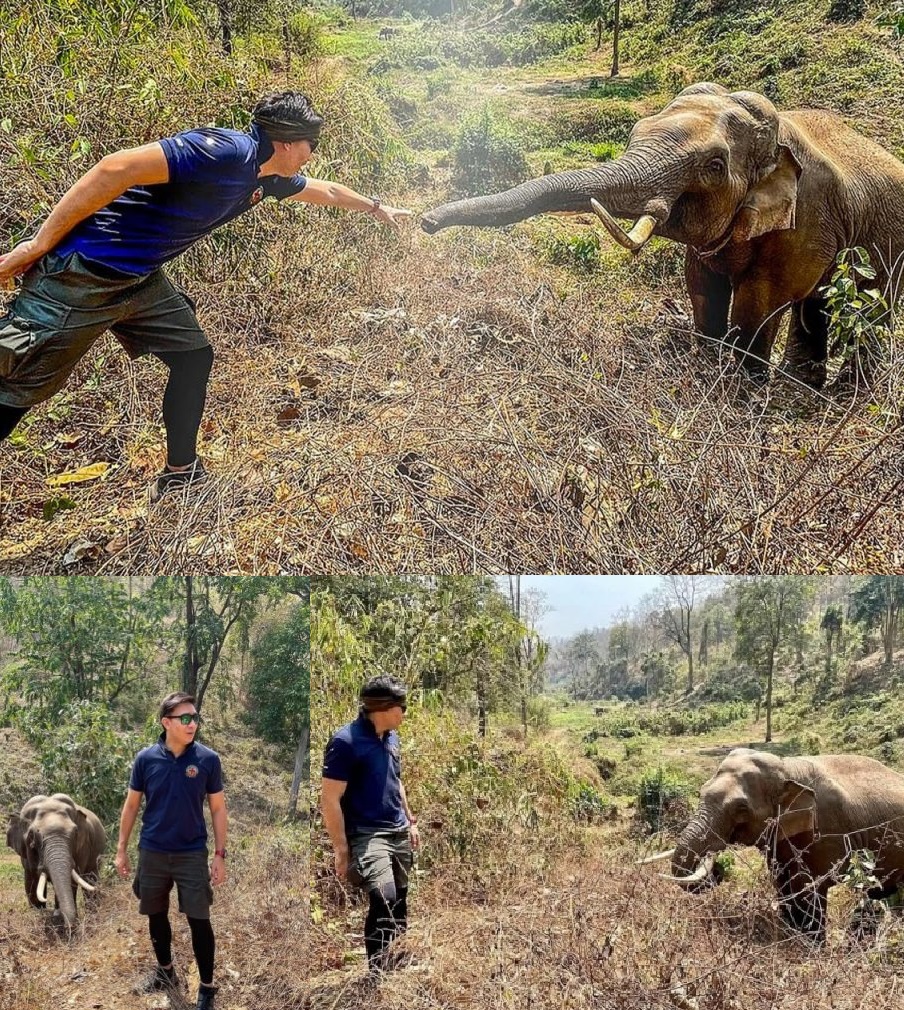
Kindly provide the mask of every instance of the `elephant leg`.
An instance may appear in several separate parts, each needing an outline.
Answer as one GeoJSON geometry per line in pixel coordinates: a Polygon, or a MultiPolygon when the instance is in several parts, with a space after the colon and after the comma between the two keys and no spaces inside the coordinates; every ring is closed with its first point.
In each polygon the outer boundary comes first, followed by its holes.
{"type": "Polygon", "coordinates": [[[727,275],[717,273],[705,265],[693,250],[687,248],[685,259],[685,279],[692,306],[695,327],[700,334],[717,341],[723,341],[727,333],[731,298],[731,281],[727,275]]]}
{"type": "Polygon", "coordinates": [[[829,320],[824,299],[812,296],[792,306],[785,357],[783,364],[792,375],[815,388],[820,388],[825,384],[828,352],[829,320]]]}
{"type": "Polygon", "coordinates": [[[783,289],[766,278],[745,275],[735,288],[730,314],[731,330],[735,352],[742,366],[756,379],[768,380],[770,356],[783,315],[789,304],[789,300],[783,289]]]}
{"type": "Polygon", "coordinates": [[[816,942],[824,942],[826,933],[827,907],[827,886],[816,887],[812,877],[807,869],[799,865],[784,865],[778,872],[776,882],[780,897],[780,909],[783,920],[792,928],[807,935],[816,942]]]}

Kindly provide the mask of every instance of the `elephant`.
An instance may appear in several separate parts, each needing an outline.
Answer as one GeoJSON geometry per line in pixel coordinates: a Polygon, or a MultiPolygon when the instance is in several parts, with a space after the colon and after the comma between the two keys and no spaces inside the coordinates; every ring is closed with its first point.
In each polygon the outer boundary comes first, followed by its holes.
{"type": "Polygon", "coordinates": [[[635,123],[622,157],[592,168],[548,174],[499,193],[445,204],[424,212],[420,226],[430,234],[453,225],[504,226],[543,212],[595,212],[618,243],[637,253],[654,234],[686,245],[684,274],[697,332],[717,343],[727,341],[750,375],[768,380],[771,354],[783,313],[792,306],[785,365],[792,374],[818,388],[825,383],[829,328],[821,287],[830,282],[838,252],[849,247],[864,246],[878,275],[874,284],[894,299],[904,274],[904,163],[829,112],[804,110],[779,112],[769,99],[752,91],[732,92],[714,82],[690,85],[660,112],[635,123]],[[636,220],[628,233],[613,218],[636,220]]]}
{"type": "Polygon", "coordinates": [[[20,813],[11,815],[7,833],[7,844],[19,854],[24,871],[25,890],[30,904],[38,909],[46,906],[46,888],[48,876],[54,887],[55,901],[67,928],[71,930],[76,924],[76,894],[79,886],[92,896],[96,890],[100,857],[106,842],[105,830],[99,818],[90,810],[77,804],[66,794],[58,793],[51,796],[35,795],[24,804],[20,813]]]}
{"type": "Polygon", "coordinates": [[[866,890],[868,898],[889,898],[904,880],[904,777],[872,758],[853,755],[827,755],[784,758],[747,748],[734,748],[722,762],[713,777],[702,786],[698,810],[681,833],[675,848],[641,861],[645,863],[670,858],[672,873],[661,875],[691,891],[714,881],[714,854],[733,844],[756,846],[763,851],[779,894],[779,907],[787,924],[820,942],[825,938],[828,890],[848,868],[852,852],[868,849],[875,855],[875,885],[866,890]]]}

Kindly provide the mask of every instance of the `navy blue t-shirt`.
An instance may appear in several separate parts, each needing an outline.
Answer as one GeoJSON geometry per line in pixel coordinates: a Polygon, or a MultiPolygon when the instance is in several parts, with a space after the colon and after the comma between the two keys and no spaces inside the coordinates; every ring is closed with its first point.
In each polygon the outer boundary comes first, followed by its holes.
{"type": "Polygon", "coordinates": [[[131,274],[147,275],[212,231],[246,211],[268,195],[282,200],[303,190],[307,179],[301,174],[288,178],[272,175],[258,178],[259,167],[272,155],[273,145],[255,124],[248,133],[222,128],[198,128],[160,141],[169,166],[169,181],[163,184],[132,187],[108,205],[75,226],[56,247],[57,254],[79,253],[84,259],[131,274]]]}
{"type": "Polygon", "coordinates": [[[161,734],[157,743],[140,751],[133,765],[129,788],[144,793],[145,805],[139,848],[160,852],[178,852],[204,850],[208,837],[203,812],[205,796],[223,791],[221,763],[217,752],[195,741],[177,758],[165,745],[165,734],[161,734]]]}
{"type": "Polygon", "coordinates": [[[400,774],[401,768],[400,741],[396,731],[389,731],[379,737],[370,719],[361,714],[355,721],[339,729],[331,738],[326,748],[322,773],[324,778],[348,782],[340,802],[344,817],[346,833],[349,837],[359,831],[404,829],[409,823],[402,803],[400,774]]]}

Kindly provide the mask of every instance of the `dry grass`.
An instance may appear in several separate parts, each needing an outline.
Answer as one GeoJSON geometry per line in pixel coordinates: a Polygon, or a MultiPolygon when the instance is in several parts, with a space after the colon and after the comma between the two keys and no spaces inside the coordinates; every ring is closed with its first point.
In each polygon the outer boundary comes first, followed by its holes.
{"type": "Polygon", "coordinates": [[[634,1010],[639,1007],[687,1010],[819,1010],[890,1009],[901,1004],[895,972],[900,971],[902,924],[882,922],[878,936],[856,941],[844,928],[851,902],[835,901],[828,945],[819,948],[784,932],[771,906],[772,892],[762,874],[745,890],[728,885],[701,896],[687,895],[655,877],[655,872],[627,865],[611,854],[576,863],[573,859],[543,880],[523,873],[488,904],[476,905],[463,899],[451,874],[421,890],[413,904],[412,927],[405,942],[421,966],[385,976],[371,991],[363,988],[361,968],[328,969],[338,961],[335,936],[314,931],[314,962],[325,971],[313,981],[312,1007],[348,1010],[361,1005],[363,990],[370,1005],[401,1010],[430,1010],[437,1007],[475,1008],[552,1007],[634,1010]]]}
{"type": "MultiPolygon", "coordinates": [[[[619,251],[605,251],[600,269],[589,277],[543,262],[548,223],[528,224],[509,234],[466,232],[427,238],[412,224],[398,239],[362,216],[263,206],[183,257],[171,271],[192,292],[217,353],[200,450],[212,476],[208,484],[149,508],[146,487],[164,460],[159,408],[164,372],[155,360],[130,364],[108,336],[85,358],[65,391],[30,414],[17,443],[0,445],[0,570],[10,573],[373,572],[653,572],[904,571],[898,516],[902,491],[904,355],[899,334],[871,390],[814,392],[779,376],[765,389],[754,388],[717,349],[700,347],[691,331],[675,247],[650,248],[630,265],[619,251]],[[98,462],[110,464],[103,478],[55,489],[46,479],[98,462]]],[[[337,143],[310,167],[347,181],[366,169],[353,161],[355,132],[363,129],[368,151],[382,134],[382,119],[329,59],[284,82],[332,95],[337,143]]],[[[145,129],[161,133],[184,126],[196,82],[180,79],[145,129]]],[[[381,185],[384,198],[420,210],[446,199],[444,187],[401,188],[381,185]]],[[[0,186],[27,208],[49,185],[5,171],[0,186]]],[[[20,85],[34,108],[19,118],[43,122],[48,82],[20,85]]],[[[201,121],[229,94],[225,91],[194,112],[201,121]]],[[[139,109],[128,108],[127,133],[136,136],[139,109]]]]}

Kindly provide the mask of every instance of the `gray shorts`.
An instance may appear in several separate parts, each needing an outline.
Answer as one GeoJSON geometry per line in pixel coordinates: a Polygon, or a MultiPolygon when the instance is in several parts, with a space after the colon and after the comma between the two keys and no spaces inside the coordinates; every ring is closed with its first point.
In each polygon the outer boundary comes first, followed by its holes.
{"type": "Polygon", "coordinates": [[[350,883],[370,891],[378,889],[387,884],[395,884],[396,889],[407,888],[413,859],[408,828],[399,831],[369,832],[356,834],[349,838],[350,858],[348,878],[350,883]]]}
{"type": "Polygon", "coordinates": [[[151,915],[169,911],[169,895],[174,883],[177,888],[179,911],[192,918],[209,919],[213,895],[208,864],[208,854],[207,849],[189,852],[163,853],[140,849],[138,867],[133,884],[133,892],[139,899],[139,914],[151,915]]]}
{"type": "Polygon", "coordinates": [[[0,405],[27,408],[44,400],[62,388],[77,363],[103,331],[110,329],[132,359],[147,353],[200,349],[210,344],[198,322],[193,302],[159,270],[145,276],[125,274],[86,262],[77,252],[64,257],[52,252],[37,262],[24,276],[20,292],[0,318],[0,405]]]}

